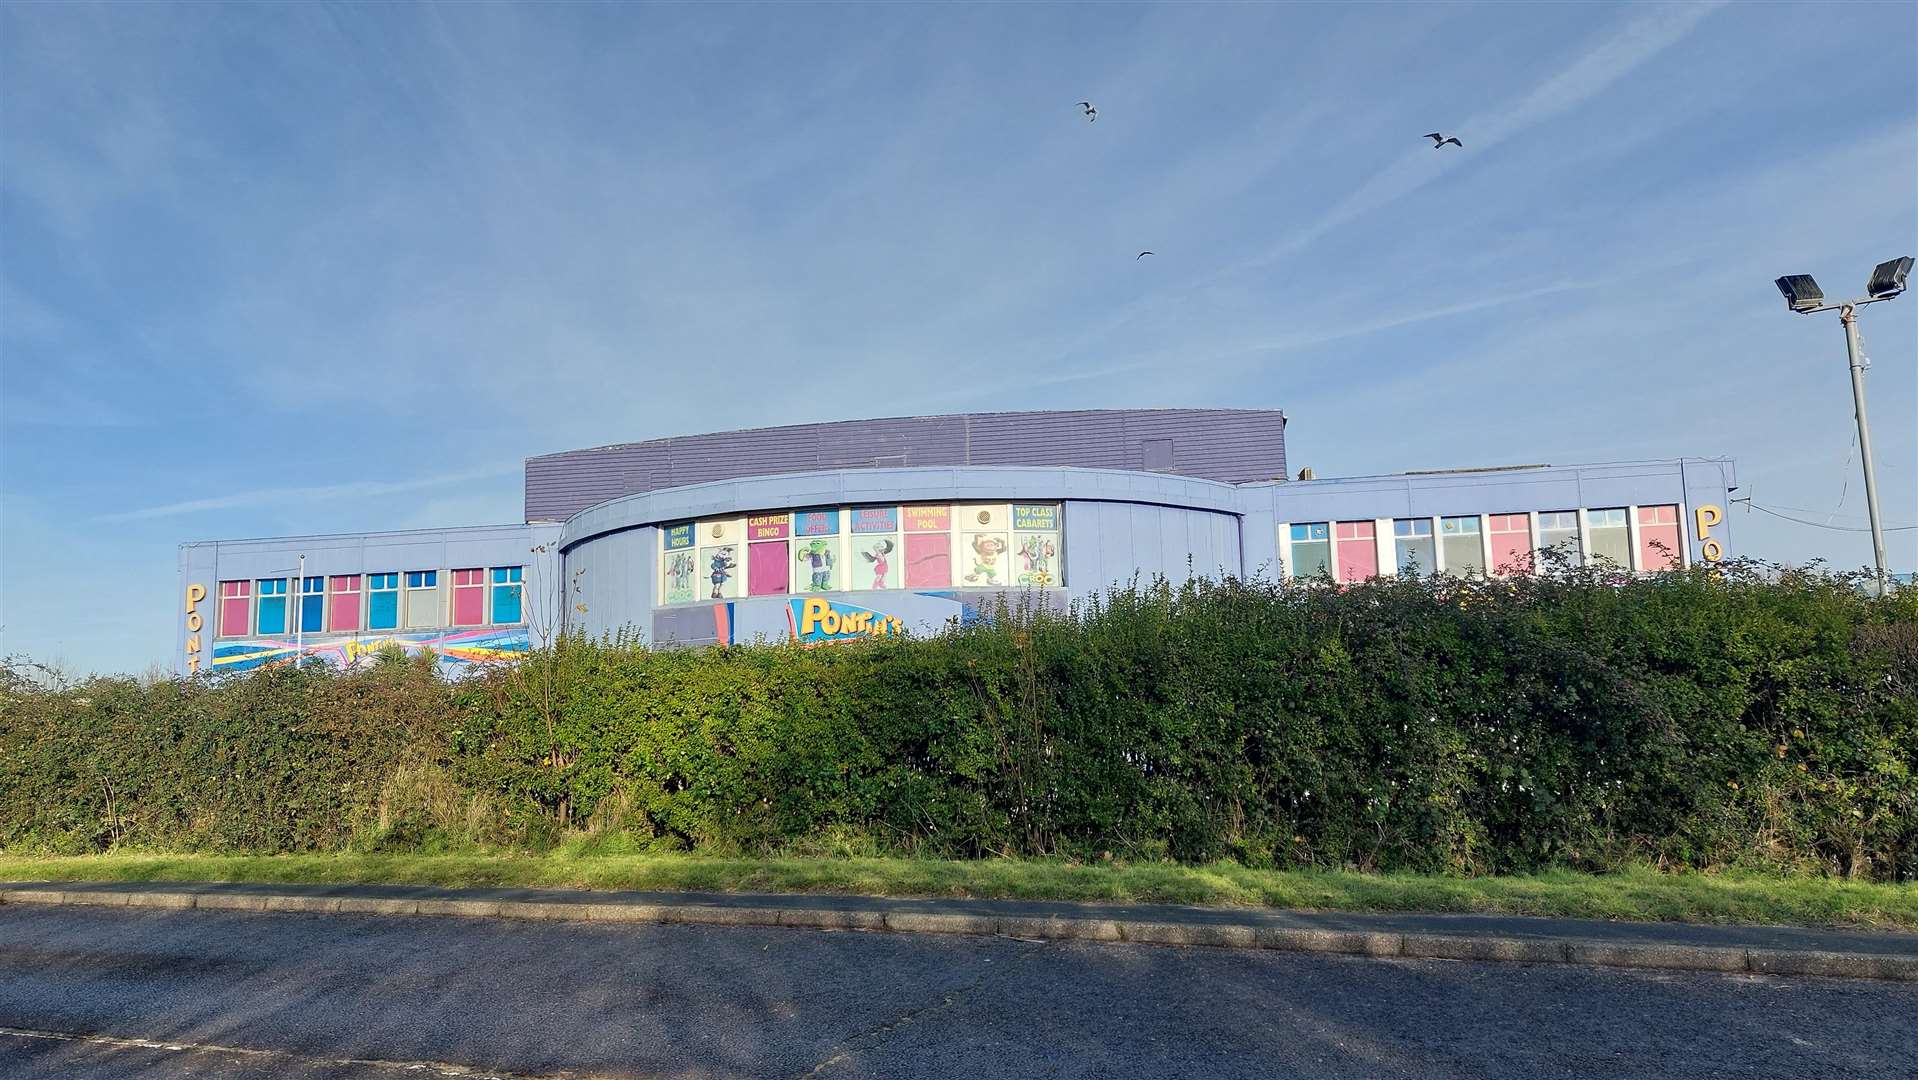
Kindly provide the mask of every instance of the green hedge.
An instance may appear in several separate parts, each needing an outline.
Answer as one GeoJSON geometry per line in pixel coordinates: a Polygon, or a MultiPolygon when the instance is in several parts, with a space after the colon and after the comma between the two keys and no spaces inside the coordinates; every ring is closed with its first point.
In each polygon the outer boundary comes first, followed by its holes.
{"type": "Polygon", "coordinates": [[[1918,591],[1868,599],[1845,577],[1739,567],[1620,582],[1584,572],[1513,581],[1384,580],[1349,588],[1231,582],[1124,588],[1066,615],[1014,611],[925,640],[668,651],[568,640],[509,669],[447,685],[429,667],[393,662],[343,676],[315,666],[222,680],[103,680],[52,689],[12,668],[0,695],[0,846],[10,851],[93,851],[116,845],[210,851],[290,851],[476,844],[545,847],[577,832],[663,849],[752,852],[834,843],[937,855],[1056,854],[1473,873],[1627,864],[1788,867],[1888,880],[1918,879],[1918,591]]]}

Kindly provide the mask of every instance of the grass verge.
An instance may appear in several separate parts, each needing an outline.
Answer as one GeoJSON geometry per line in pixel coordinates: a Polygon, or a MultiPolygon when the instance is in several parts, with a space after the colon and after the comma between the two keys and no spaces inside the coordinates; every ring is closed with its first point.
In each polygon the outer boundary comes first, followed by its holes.
{"type": "Polygon", "coordinates": [[[873,857],[788,857],[740,858],[659,855],[495,854],[357,854],[250,856],[123,854],[71,857],[0,856],[0,880],[182,881],[364,883],[656,890],[844,893],[904,897],[961,897],[1208,905],[1351,911],[1473,912],[1686,922],[1736,922],[1918,930],[1918,885],[1858,883],[1829,879],[1748,874],[1669,874],[1641,868],[1599,875],[1559,870],[1528,876],[1466,878],[1251,869],[1234,863],[1189,866],[1166,863],[1085,865],[1053,860],[948,861],[873,857]]]}

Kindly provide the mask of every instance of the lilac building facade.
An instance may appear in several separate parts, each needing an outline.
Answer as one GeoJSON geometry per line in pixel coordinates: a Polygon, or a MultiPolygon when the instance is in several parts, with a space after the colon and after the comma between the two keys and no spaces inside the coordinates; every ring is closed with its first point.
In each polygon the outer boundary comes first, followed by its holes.
{"type": "Polygon", "coordinates": [[[1531,572],[1543,551],[1641,573],[1725,558],[1730,544],[1724,508],[1737,481],[1729,459],[1687,459],[1584,466],[1492,469],[1317,480],[1286,480],[1285,415],[1269,410],[1114,410],[956,415],[820,424],[662,439],[528,458],[524,523],[478,529],[195,543],[181,547],[181,670],[240,669],[307,656],[350,665],[386,647],[433,654],[450,667],[504,660],[561,632],[627,637],[661,646],[794,639],[815,644],[878,634],[931,632],[1003,601],[1059,608],[1125,581],[1228,576],[1355,579],[1403,573],[1510,574],[1531,572]]]}

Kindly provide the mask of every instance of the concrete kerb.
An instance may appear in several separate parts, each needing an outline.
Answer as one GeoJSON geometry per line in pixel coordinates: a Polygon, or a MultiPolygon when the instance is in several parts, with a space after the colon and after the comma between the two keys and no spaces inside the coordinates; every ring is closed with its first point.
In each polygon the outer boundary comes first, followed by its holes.
{"type": "Polygon", "coordinates": [[[1730,973],[1867,978],[1918,982],[1918,955],[1870,954],[1659,943],[1332,930],[1045,916],[1006,916],[950,912],[855,910],[803,907],[737,907],[706,904],[528,901],[443,898],[338,897],[252,892],[139,892],[13,889],[0,892],[0,904],[60,905],[381,915],[407,915],[730,926],[780,926],[797,928],[998,936],[1055,941],[1085,941],[1235,948],[1390,957],[1567,964],[1730,973]]]}

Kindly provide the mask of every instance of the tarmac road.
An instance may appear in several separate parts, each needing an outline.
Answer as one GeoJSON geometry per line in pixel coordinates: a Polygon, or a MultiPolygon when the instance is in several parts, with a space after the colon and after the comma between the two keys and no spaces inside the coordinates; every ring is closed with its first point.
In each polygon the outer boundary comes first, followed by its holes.
{"type": "Polygon", "coordinates": [[[386,1078],[434,1075],[680,1077],[1636,1077],[1906,1077],[1918,1075],[1918,984],[1520,964],[1381,959],[1281,952],[811,930],[9,905],[0,909],[0,1077],[386,1078]]]}

